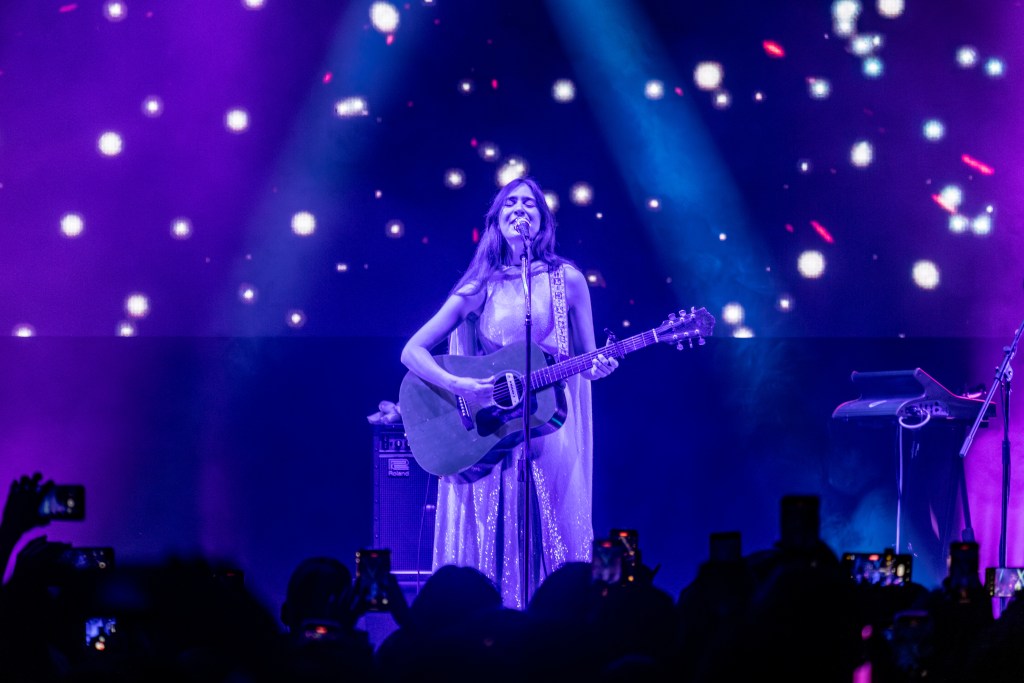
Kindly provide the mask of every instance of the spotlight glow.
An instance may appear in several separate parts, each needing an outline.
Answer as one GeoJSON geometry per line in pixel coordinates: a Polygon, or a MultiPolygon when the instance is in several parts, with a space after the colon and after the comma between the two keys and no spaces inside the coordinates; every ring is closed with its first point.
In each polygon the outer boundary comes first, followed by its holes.
{"type": "Polygon", "coordinates": [[[258,10],[263,8],[265,4],[265,0],[242,0],[242,3],[245,8],[249,10],[258,10]]]}
{"type": "Polygon", "coordinates": [[[571,102],[575,99],[576,89],[573,81],[566,79],[560,79],[555,81],[552,87],[552,97],[556,102],[563,103],[571,102]]]}
{"type": "Polygon", "coordinates": [[[142,111],[145,116],[152,118],[158,117],[163,113],[164,105],[160,97],[152,95],[144,99],[141,106],[142,111]]]}
{"type": "Polygon", "coordinates": [[[504,162],[498,169],[496,175],[496,181],[500,187],[503,187],[512,181],[527,175],[529,171],[529,167],[525,160],[518,157],[513,156],[507,158],[504,162]]]}
{"type": "Polygon", "coordinates": [[[862,140],[855,143],[851,149],[850,159],[852,165],[859,168],[863,168],[868,166],[873,162],[874,156],[874,150],[872,144],[866,140],[862,140]]]}
{"type": "Polygon", "coordinates": [[[465,95],[471,94],[475,88],[474,81],[471,79],[464,79],[458,82],[458,88],[459,92],[465,95]]]}
{"type": "Polygon", "coordinates": [[[303,237],[312,235],[315,231],[316,227],[316,219],[312,213],[305,211],[301,211],[294,214],[291,220],[291,228],[293,233],[303,237]]]}
{"type": "Polygon", "coordinates": [[[732,336],[735,338],[753,338],[754,336],[753,330],[745,326],[741,326],[736,328],[733,332],[732,336]]]}
{"type": "Polygon", "coordinates": [[[923,126],[923,134],[926,139],[930,141],[937,141],[942,139],[945,134],[945,126],[939,119],[928,119],[923,126]]]}
{"type": "Polygon", "coordinates": [[[807,159],[800,159],[797,163],[797,167],[798,171],[802,174],[806,174],[810,173],[813,169],[813,165],[811,161],[807,159]]]}
{"type": "Polygon", "coordinates": [[[455,168],[446,170],[444,178],[444,185],[450,189],[456,189],[461,188],[465,185],[466,179],[465,174],[461,169],[455,168]]]}
{"type": "Polygon", "coordinates": [[[593,190],[591,186],[584,182],[576,182],[570,189],[570,199],[572,203],[581,206],[585,206],[591,204],[593,200],[593,190]]]}
{"type": "Polygon", "coordinates": [[[120,337],[133,337],[137,335],[137,328],[131,321],[123,320],[118,323],[116,330],[116,335],[120,337]]]}
{"type": "Polygon", "coordinates": [[[32,325],[25,323],[21,323],[12,328],[12,336],[26,338],[36,336],[36,331],[32,325]]]}
{"type": "Polygon", "coordinates": [[[109,131],[103,133],[99,138],[97,143],[100,153],[110,157],[119,155],[123,149],[123,140],[117,132],[109,131]]]}
{"type": "Polygon", "coordinates": [[[775,306],[776,310],[783,312],[790,312],[794,309],[795,303],[792,297],[788,294],[782,294],[776,299],[775,306]]]}
{"type": "Polygon", "coordinates": [[[374,28],[381,33],[386,34],[393,34],[399,26],[399,14],[397,8],[389,2],[375,2],[371,5],[369,15],[374,28]]]}
{"type": "Polygon", "coordinates": [[[713,96],[713,106],[718,109],[723,110],[728,108],[732,102],[731,94],[727,90],[721,89],[715,92],[713,96]]]}
{"type": "Polygon", "coordinates": [[[545,201],[549,208],[553,212],[557,212],[560,207],[560,203],[558,195],[552,191],[547,191],[544,193],[545,201]]]}
{"type": "Polygon", "coordinates": [[[235,108],[228,111],[225,115],[225,127],[230,131],[234,133],[241,133],[248,129],[249,125],[249,116],[247,110],[240,108],[235,108]]]}
{"type": "Polygon", "coordinates": [[[820,251],[814,250],[807,250],[800,254],[797,261],[797,267],[800,274],[807,279],[819,279],[824,273],[826,264],[824,256],[820,251]]]}
{"type": "Polygon", "coordinates": [[[335,115],[341,118],[348,118],[368,115],[368,105],[366,100],[360,96],[352,96],[342,99],[335,103],[335,115]]]}
{"type": "Polygon", "coordinates": [[[927,260],[919,260],[912,266],[912,278],[914,283],[921,289],[930,290],[934,289],[939,285],[940,279],[940,274],[938,268],[934,262],[927,260]]]}
{"type": "Polygon", "coordinates": [[[136,292],[128,295],[124,302],[124,309],[129,318],[136,319],[140,319],[146,317],[150,312],[150,303],[148,298],[145,294],[136,292]]]}
{"type": "Polygon", "coordinates": [[[173,238],[179,240],[185,240],[191,237],[193,230],[192,224],[189,219],[182,217],[178,217],[172,221],[170,228],[170,233],[173,238]]]}
{"type": "Polygon", "coordinates": [[[647,80],[645,85],[644,92],[645,97],[650,100],[659,100],[663,98],[665,93],[664,83],[661,80],[647,80]]]}
{"type": "Polygon", "coordinates": [[[63,215],[60,222],[60,228],[62,233],[69,238],[75,238],[81,235],[84,229],[84,219],[77,213],[70,212],[63,215]]]}
{"type": "Polygon", "coordinates": [[[724,75],[723,68],[720,63],[712,61],[705,61],[697,64],[694,71],[694,81],[696,86],[701,90],[712,91],[717,89],[721,86],[724,75]]]}
{"type": "Polygon", "coordinates": [[[306,314],[301,309],[294,309],[287,312],[286,322],[290,328],[297,329],[302,327],[306,324],[307,320],[306,314]]]}
{"type": "Polygon", "coordinates": [[[385,226],[385,232],[388,238],[399,239],[405,235],[405,227],[403,222],[394,218],[393,220],[387,222],[385,226]]]}
{"type": "Polygon", "coordinates": [[[661,210],[661,201],[657,198],[649,198],[646,203],[648,210],[655,212],[661,210]]]}

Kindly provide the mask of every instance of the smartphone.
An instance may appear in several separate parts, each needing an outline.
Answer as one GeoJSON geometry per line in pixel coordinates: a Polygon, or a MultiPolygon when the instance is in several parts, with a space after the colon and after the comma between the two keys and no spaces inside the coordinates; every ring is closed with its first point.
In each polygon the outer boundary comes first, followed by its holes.
{"type": "Polygon", "coordinates": [[[1007,598],[1015,597],[1019,592],[1024,591],[1024,567],[988,567],[985,571],[985,585],[990,597],[1007,598]]]}
{"type": "Polygon", "coordinates": [[[618,542],[622,547],[623,552],[622,559],[622,582],[633,582],[637,580],[637,575],[641,562],[638,529],[612,529],[609,536],[613,540],[618,542]]]}
{"type": "Polygon", "coordinates": [[[387,612],[390,608],[386,581],[391,570],[391,549],[362,549],[356,552],[355,559],[356,574],[355,579],[357,588],[364,597],[364,603],[368,611],[375,612],[387,612]]]}
{"type": "Polygon", "coordinates": [[[51,487],[41,501],[38,510],[40,517],[53,520],[82,521],[85,516],[85,490],[83,485],[56,485],[51,487]]]}
{"type": "Polygon", "coordinates": [[[105,570],[113,569],[114,563],[114,549],[110,547],[72,547],[64,550],[59,557],[57,563],[62,569],[78,572],[105,570]]]}
{"type": "Polygon", "coordinates": [[[85,619],[84,628],[85,645],[90,650],[100,652],[106,652],[116,643],[117,623],[116,617],[105,616],[103,617],[90,617],[85,619]]]}
{"type": "Polygon", "coordinates": [[[841,564],[846,574],[856,583],[861,584],[884,585],[907,585],[912,579],[912,554],[896,554],[890,548],[881,553],[855,552],[844,552],[841,557],[841,564]]]}
{"type": "Polygon", "coordinates": [[[603,583],[608,585],[621,583],[623,579],[623,569],[625,550],[625,545],[617,538],[609,538],[605,539],[595,539],[593,543],[592,572],[592,581],[596,583],[603,583]]]}
{"type": "Polygon", "coordinates": [[[782,546],[789,549],[810,550],[814,549],[819,542],[820,526],[820,498],[815,495],[804,495],[790,494],[782,497],[780,505],[780,541],[782,546]]]}
{"type": "Polygon", "coordinates": [[[950,587],[961,588],[976,586],[980,583],[979,572],[980,565],[979,556],[979,545],[975,542],[962,541],[950,543],[947,564],[948,571],[947,576],[950,587]]]}
{"type": "Polygon", "coordinates": [[[709,559],[713,562],[739,562],[742,558],[741,532],[737,531],[730,531],[728,532],[712,532],[709,537],[709,559]]]}

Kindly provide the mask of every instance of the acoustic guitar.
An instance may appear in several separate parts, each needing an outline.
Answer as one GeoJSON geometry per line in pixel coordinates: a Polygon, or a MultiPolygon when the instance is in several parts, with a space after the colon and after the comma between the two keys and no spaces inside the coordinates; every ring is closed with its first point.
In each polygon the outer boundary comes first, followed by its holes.
{"type": "MultiPolygon", "coordinates": [[[[437,355],[434,359],[449,372],[462,377],[496,377],[491,401],[485,404],[474,403],[425,381],[409,371],[400,386],[399,404],[406,434],[413,457],[426,472],[439,476],[456,475],[469,482],[484,475],[507,454],[508,450],[523,440],[523,405],[525,382],[523,371],[526,341],[508,345],[490,354],[479,356],[437,355]]],[[[529,422],[531,439],[554,432],[564,424],[567,404],[562,380],[588,370],[597,354],[618,358],[659,342],[674,344],[681,349],[705,344],[704,337],[712,336],[715,320],[705,308],[672,314],[658,327],[619,341],[614,341],[594,351],[556,362],[534,342],[530,349],[530,374],[530,393],[529,422]]]]}

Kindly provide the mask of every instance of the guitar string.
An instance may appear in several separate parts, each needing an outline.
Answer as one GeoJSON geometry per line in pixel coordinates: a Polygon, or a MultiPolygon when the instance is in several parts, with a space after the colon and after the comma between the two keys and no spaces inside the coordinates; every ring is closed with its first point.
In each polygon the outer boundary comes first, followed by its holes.
{"type": "MultiPolygon", "coordinates": [[[[648,346],[657,342],[657,329],[653,329],[618,342],[611,343],[601,348],[531,372],[532,386],[545,387],[559,380],[585,371],[599,354],[603,353],[612,357],[620,358],[631,352],[648,346]]],[[[507,382],[503,382],[495,386],[494,397],[495,403],[502,405],[510,401],[512,393],[507,382]]],[[[523,385],[513,377],[513,383],[518,387],[523,385]]],[[[686,338],[692,342],[693,337],[687,335],[686,338]]]]}

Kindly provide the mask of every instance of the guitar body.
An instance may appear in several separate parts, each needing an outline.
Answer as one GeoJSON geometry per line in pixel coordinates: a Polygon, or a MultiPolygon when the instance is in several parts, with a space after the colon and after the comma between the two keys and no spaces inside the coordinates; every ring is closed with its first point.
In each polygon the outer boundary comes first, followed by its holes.
{"type": "MultiPolygon", "coordinates": [[[[403,380],[399,395],[399,403],[410,448],[418,464],[427,472],[438,476],[457,475],[468,482],[478,479],[508,454],[507,450],[523,441],[522,401],[510,407],[473,405],[409,372],[403,380]]],[[[526,341],[515,343],[483,356],[440,355],[434,357],[447,371],[458,376],[484,378],[494,375],[503,377],[508,373],[521,379],[524,372],[526,341]]],[[[558,430],[564,422],[567,406],[563,385],[560,383],[533,390],[529,421],[531,439],[558,430]]],[[[531,372],[549,365],[549,358],[537,344],[531,344],[531,372]]]]}

